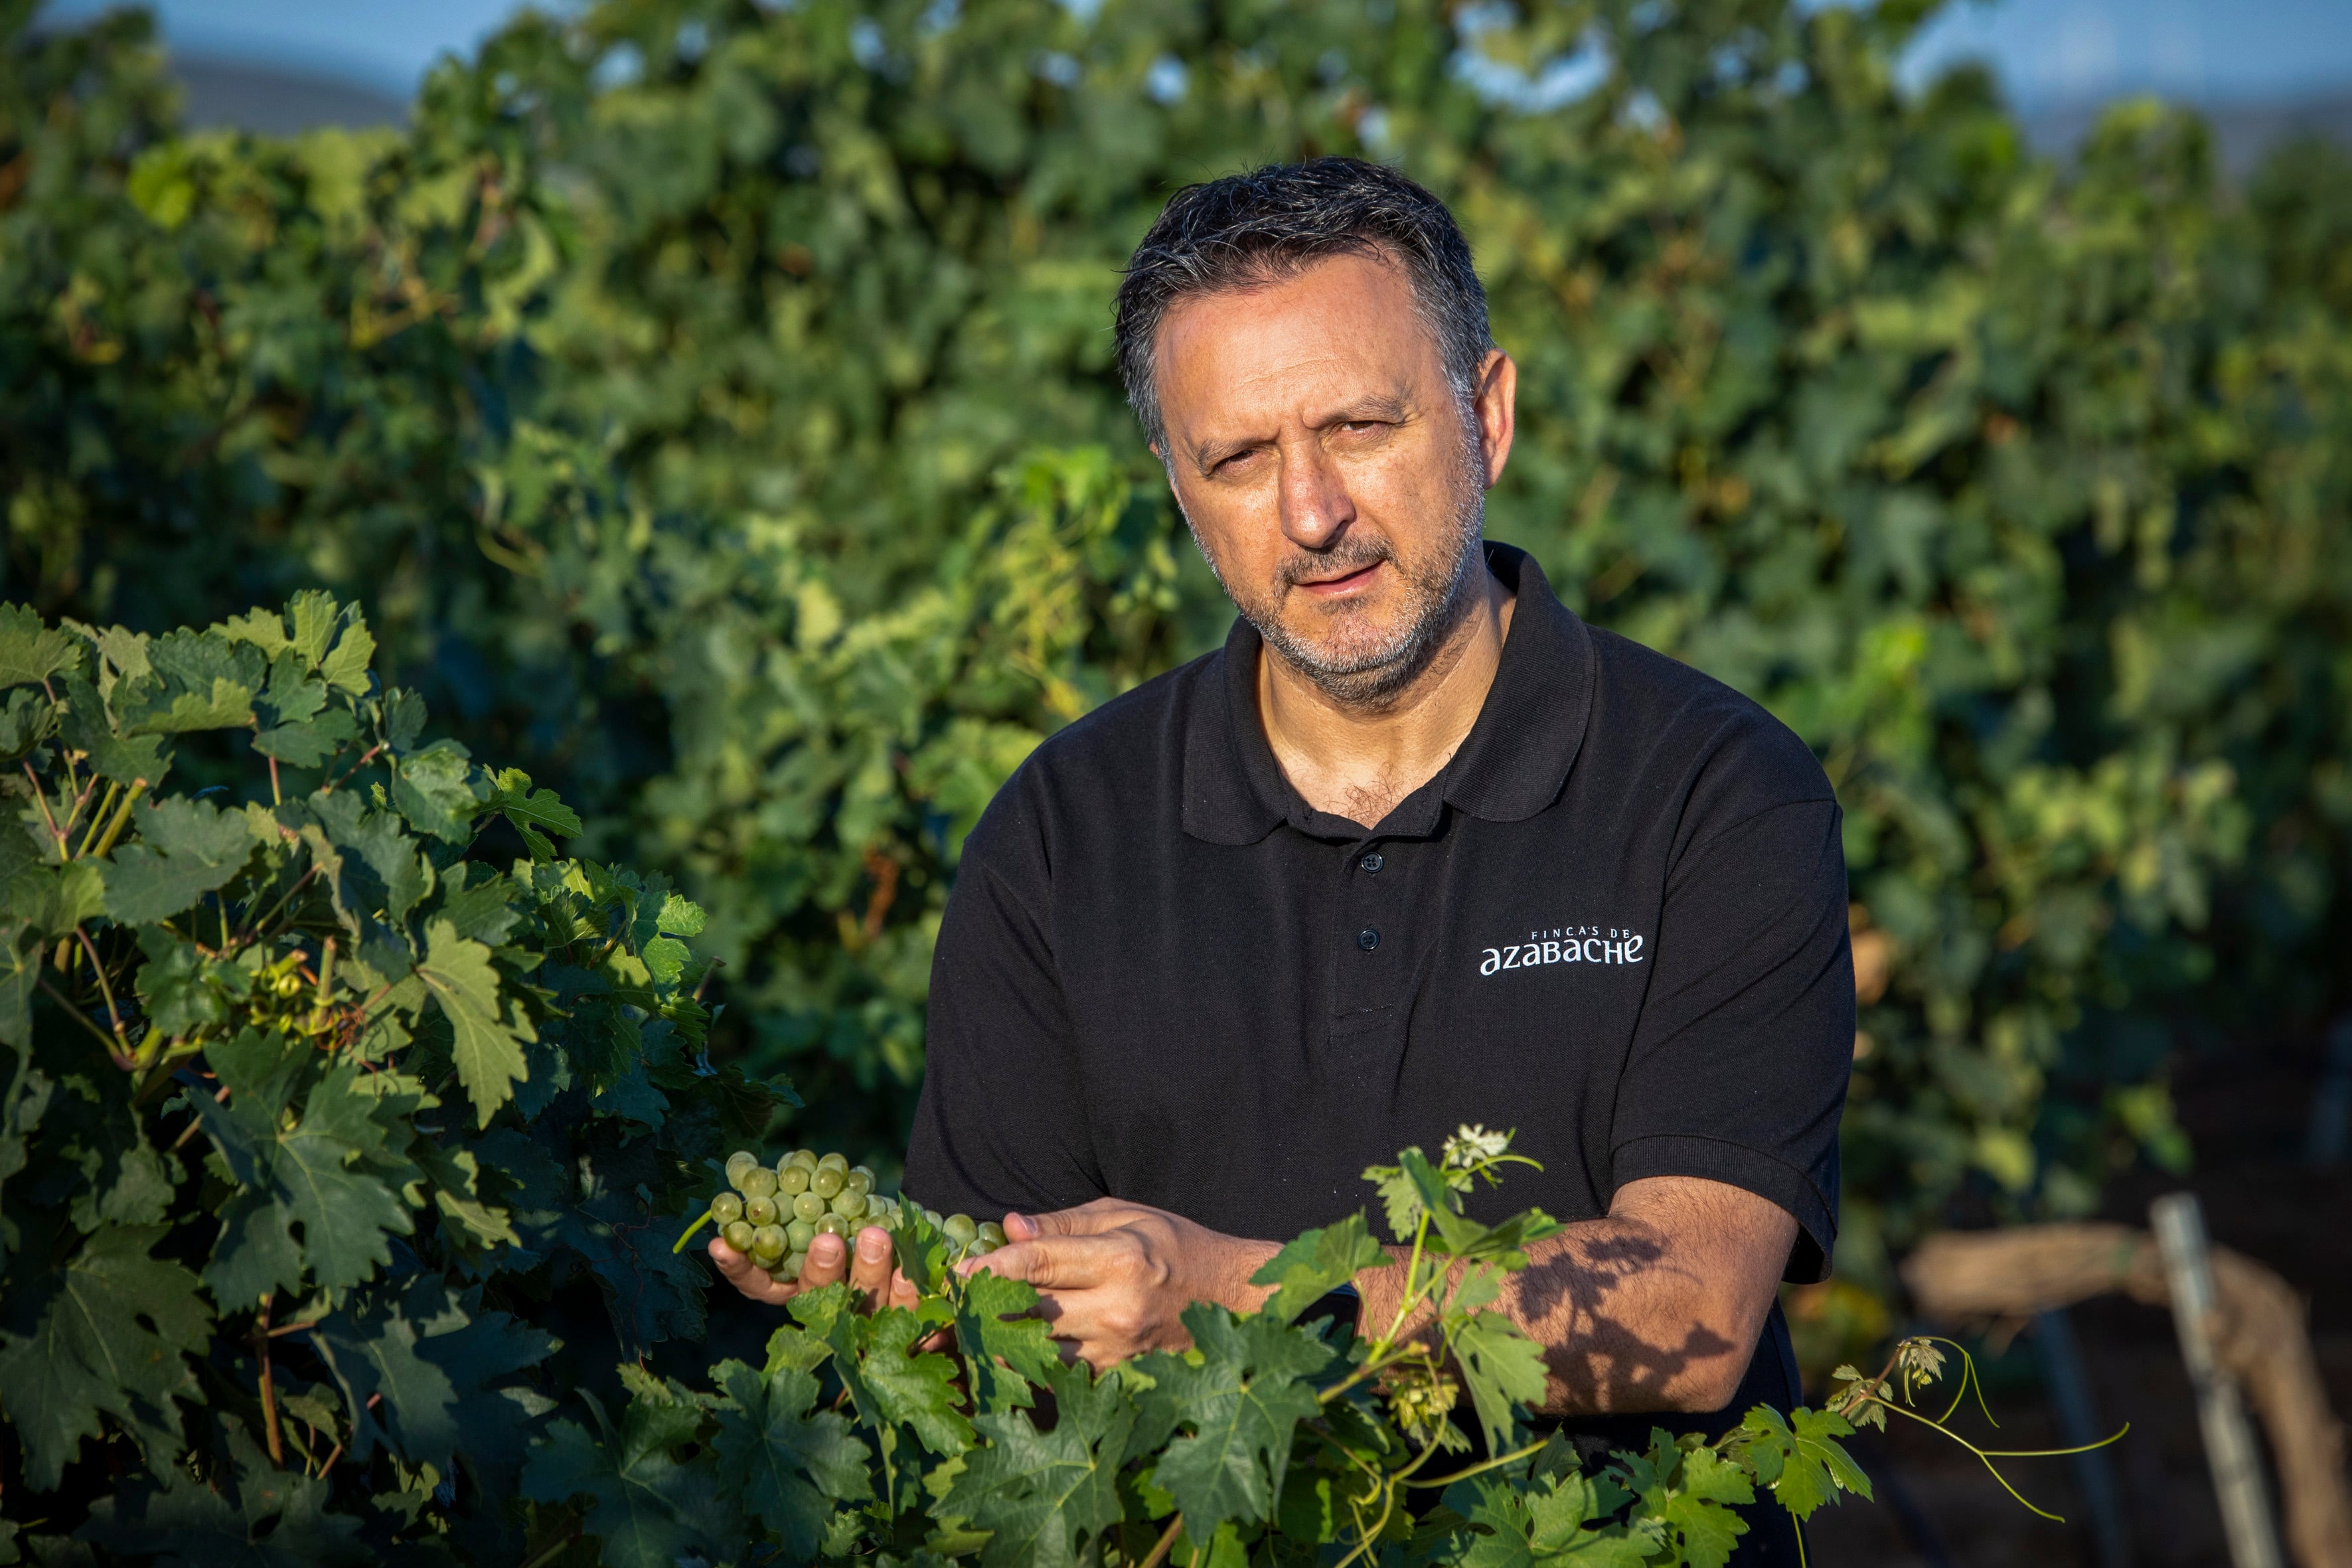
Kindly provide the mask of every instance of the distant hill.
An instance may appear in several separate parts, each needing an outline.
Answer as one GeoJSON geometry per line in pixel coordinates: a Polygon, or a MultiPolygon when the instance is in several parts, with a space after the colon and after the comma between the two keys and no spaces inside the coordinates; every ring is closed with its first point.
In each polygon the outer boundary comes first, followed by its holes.
{"type": "Polygon", "coordinates": [[[375,86],[331,75],[248,61],[182,55],[173,58],[173,72],[184,89],[186,121],[192,129],[227,128],[283,136],[320,126],[355,128],[404,124],[409,112],[407,101],[375,86]]]}
{"type": "MultiPolygon", "coordinates": [[[[289,134],[318,126],[362,127],[402,124],[407,117],[407,102],[380,87],[334,75],[247,61],[184,54],[174,60],[175,74],[184,89],[188,123],[194,128],[227,127],[270,134],[289,134]]],[[[2292,136],[2315,133],[2352,147],[2352,87],[2340,91],[2268,103],[2242,102],[2205,105],[2203,110],[2215,126],[2224,169],[2233,179],[2246,175],[2271,146],[2292,136]]],[[[2073,154],[2106,105],[2102,101],[2021,110],[2020,119],[2034,146],[2049,155],[2063,158],[2073,154]]]]}
{"type": "MultiPolygon", "coordinates": [[[[2352,87],[2323,95],[2284,99],[2276,102],[2225,102],[2197,105],[2214,128],[2222,168],[2231,179],[2243,179],[2273,145],[2298,136],[2318,136],[2352,148],[2352,87]]],[[[2107,105],[2106,101],[2020,110],[2019,119],[2035,148],[2053,157],[2069,158],[2080,145],[2107,105]]]]}

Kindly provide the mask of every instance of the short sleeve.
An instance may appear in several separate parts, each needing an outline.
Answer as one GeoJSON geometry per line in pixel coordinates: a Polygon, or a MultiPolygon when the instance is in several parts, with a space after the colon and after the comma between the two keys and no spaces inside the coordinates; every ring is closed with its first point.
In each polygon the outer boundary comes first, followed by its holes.
{"type": "Polygon", "coordinates": [[[1104,1194],[1086,1132],[1087,1125],[1069,1018],[1052,952],[1045,858],[1016,785],[1002,793],[967,844],[935,946],[929,1005],[926,1073],[908,1151],[905,1189],[929,1207],[986,1218],[1065,1208],[1104,1194]]]}
{"type": "Polygon", "coordinates": [[[1648,1176],[1697,1176],[1738,1186],[1771,1200],[1797,1218],[1801,1231],[1784,1274],[1793,1283],[1826,1279],[1836,1230],[1839,1123],[1851,1068],[1855,1013],[1839,808],[1825,798],[1773,805],[1697,840],[1679,858],[1668,879],[1648,990],[1620,1088],[1612,1129],[1611,1174],[1616,1186],[1648,1176]]]}

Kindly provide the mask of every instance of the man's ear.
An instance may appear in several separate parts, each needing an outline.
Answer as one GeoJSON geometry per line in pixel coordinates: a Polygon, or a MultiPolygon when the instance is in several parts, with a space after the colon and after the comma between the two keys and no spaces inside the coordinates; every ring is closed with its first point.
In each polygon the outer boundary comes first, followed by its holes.
{"type": "Polygon", "coordinates": [[[1485,486],[1490,489],[1500,479],[1515,437],[1517,367],[1511,357],[1498,349],[1490,351],[1481,366],[1474,401],[1480,428],[1481,449],[1485,463],[1485,486]]]}

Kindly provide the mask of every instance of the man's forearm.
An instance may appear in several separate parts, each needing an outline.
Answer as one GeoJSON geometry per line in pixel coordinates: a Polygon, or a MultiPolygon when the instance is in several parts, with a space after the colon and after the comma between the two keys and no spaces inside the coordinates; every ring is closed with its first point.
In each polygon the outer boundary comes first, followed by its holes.
{"type": "MultiPolygon", "coordinates": [[[[1714,1184],[1674,1180],[1633,1184],[1612,1215],[1577,1223],[1528,1248],[1530,1267],[1506,1279],[1498,1306],[1544,1349],[1549,1375],[1545,1408],[1549,1414],[1717,1410],[1732,1401],[1759,1340],[1782,1261],[1794,1237],[1794,1221],[1763,1199],[1714,1184]]],[[[1395,1322],[1404,1289],[1407,1249],[1392,1248],[1396,1265],[1359,1276],[1364,1335],[1379,1336],[1395,1322]]]]}

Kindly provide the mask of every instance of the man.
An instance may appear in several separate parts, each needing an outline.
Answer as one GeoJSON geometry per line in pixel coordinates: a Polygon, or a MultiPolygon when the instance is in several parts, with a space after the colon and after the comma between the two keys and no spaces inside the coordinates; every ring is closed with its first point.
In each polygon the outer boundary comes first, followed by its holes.
{"type": "MultiPolygon", "coordinates": [[[[1097,1366],[1186,1338],[1177,1314],[1194,1299],[1252,1310],[1265,1294],[1247,1280],[1284,1238],[1366,1204],[1361,1170],[1473,1122],[1508,1128],[1543,1166],[1472,1201],[1488,1217],[1535,1203],[1565,1221],[1502,1302],[1549,1352],[1549,1413],[1592,1446],[1642,1443],[1651,1425],[1719,1432],[1758,1401],[1787,1407],[1800,1396],[1776,1283],[1824,1275],[1835,1228],[1836,1133],[1855,1025],[1838,805],[1811,753],[1756,705],[1697,673],[1578,620],[1526,554],[1482,541],[1483,504],[1513,446],[1517,368],[1493,343],[1469,251],[1442,204],[1391,170],[1330,158],[1183,190],[1139,247],[1118,295],[1118,351],[1130,397],[1199,546],[1242,615],[1222,649],[1115,700],[1045,742],[998,795],[968,843],[937,944],[926,1085],[907,1164],[907,1188],[935,1206],[1005,1216],[1011,1241],[987,1266],[1036,1285],[1055,1333],[1097,1366]]],[[[808,1279],[893,1289],[885,1241],[811,1252],[808,1279]]],[[[1795,1560],[1779,1510],[1759,1510],[1742,1562],[1795,1560]]],[[[1359,1279],[1367,1321],[1393,1315],[1399,1268],[1359,1279]]],[[[748,1294],[789,1295],[713,1246],[748,1294]]]]}

